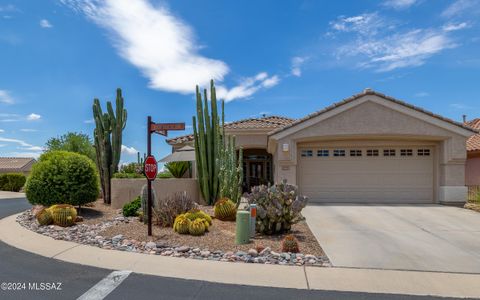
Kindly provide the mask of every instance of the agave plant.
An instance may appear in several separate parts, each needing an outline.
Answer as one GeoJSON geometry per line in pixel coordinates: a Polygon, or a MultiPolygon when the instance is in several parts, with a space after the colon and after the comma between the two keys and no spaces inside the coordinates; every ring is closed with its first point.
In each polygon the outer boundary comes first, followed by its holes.
{"type": "Polygon", "coordinates": [[[190,162],[186,161],[176,161],[174,162],[170,162],[165,164],[165,168],[176,178],[182,178],[183,176],[189,168],[190,166],[190,162]]]}

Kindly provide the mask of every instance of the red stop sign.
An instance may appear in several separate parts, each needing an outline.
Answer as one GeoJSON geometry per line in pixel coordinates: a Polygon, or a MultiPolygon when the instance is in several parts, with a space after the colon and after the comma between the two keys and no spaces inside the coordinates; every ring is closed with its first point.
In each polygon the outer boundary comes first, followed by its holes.
{"type": "Polygon", "coordinates": [[[145,161],[144,166],[144,171],[146,176],[148,180],[153,180],[156,178],[157,172],[157,163],[156,159],[152,156],[148,156],[145,161]]]}

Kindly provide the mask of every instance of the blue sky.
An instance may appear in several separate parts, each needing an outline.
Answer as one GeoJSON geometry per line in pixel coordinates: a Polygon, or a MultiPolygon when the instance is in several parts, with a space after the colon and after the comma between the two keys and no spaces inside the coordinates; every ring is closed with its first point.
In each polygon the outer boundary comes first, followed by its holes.
{"type": "MultiPolygon", "coordinates": [[[[368,87],[459,121],[465,113],[469,118],[480,117],[480,0],[449,0],[319,1],[314,0],[294,1],[202,1],[92,0],[30,1],[0,0],[0,156],[38,156],[48,138],[72,131],[93,134],[91,106],[94,96],[102,101],[113,100],[117,86],[123,89],[128,120],[124,134],[122,162],[136,160],[136,151],[144,152],[146,148],[145,124],[148,113],[158,122],[187,122],[187,132],[172,132],[171,137],[191,132],[191,120],[195,106],[193,95],[196,83],[205,86],[211,78],[215,78],[219,95],[226,100],[226,117],[229,121],[264,114],[298,118],[358,92],[368,87]]],[[[155,136],[153,149],[157,158],[167,155],[170,150],[163,137],[155,136]]]]}

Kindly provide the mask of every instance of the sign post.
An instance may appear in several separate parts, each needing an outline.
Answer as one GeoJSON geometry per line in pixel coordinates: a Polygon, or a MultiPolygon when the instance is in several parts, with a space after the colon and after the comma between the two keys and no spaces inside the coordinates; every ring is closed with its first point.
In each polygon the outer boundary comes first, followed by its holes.
{"type": "Polygon", "coordinates": [[[151,154],[151,133],[157,133],[164,136],[167,136],[169,130],[185,130],[185,123],[156,123],[152,122],[151,116],[147,116],[147,157],[144,164],[144,173],[147,179],[147,207],[148,229],[148,236],[152,236],[152,181],[154,181],[158,172],[158,167],[156,159],[151,154]]]}

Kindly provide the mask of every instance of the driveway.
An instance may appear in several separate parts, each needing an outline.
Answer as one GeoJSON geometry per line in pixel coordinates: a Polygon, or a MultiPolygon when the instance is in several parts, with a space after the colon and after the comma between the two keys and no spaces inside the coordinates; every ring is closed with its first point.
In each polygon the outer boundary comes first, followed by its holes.
{"type": "Polygon", "coordinates": [[[452,272],[469,273],[480,273],[480,213],[459,208],[436,205],[366,205],[344,204],[323,204],[321,205],[309,205],[302,212],[306,219],[309,226],[334,266],[345,267],[452,272]]]}

